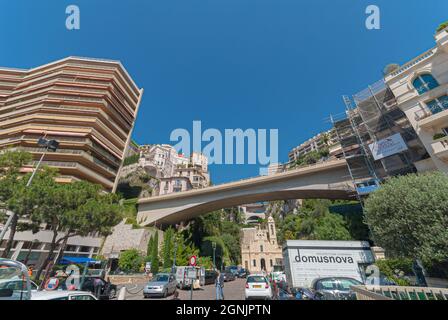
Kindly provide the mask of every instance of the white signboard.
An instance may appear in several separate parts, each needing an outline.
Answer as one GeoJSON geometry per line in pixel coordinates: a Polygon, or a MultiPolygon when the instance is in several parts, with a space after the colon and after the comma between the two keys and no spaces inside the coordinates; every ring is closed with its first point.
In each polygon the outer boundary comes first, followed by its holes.
{"type": "Polygon", "coordinates": [[[368,145],[375,160],[379,160],[384,158],[407,150],[408,148],[400,133],[398,133],[368,145]]]}
{"type": "Polygon", "coordinates": [[[311,245],[302,240],[296,246],[293,241],[288,241],[287,247],[284,248],[286,273],[289,278],[288,281],[292,287],[310,287],[314,279],[324,277],[347,277],[356,279],[363,282],[360,265],[373,263],[374,259],[369,246],[359,242],[332,241],[330,246],[327,241],[321,244],[317,241],[311,245]]]}
{"type": "Polygon", "coordinates": [[[190,279],[196,279],[197,275],[196,274],[196,269],[194,268],[189,268],[187,271],[187,278],[190,279]]]}

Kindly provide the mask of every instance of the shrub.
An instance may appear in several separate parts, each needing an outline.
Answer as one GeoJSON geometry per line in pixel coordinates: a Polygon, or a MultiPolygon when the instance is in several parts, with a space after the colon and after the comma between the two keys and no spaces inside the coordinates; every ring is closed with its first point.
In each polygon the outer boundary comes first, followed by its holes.
{"type": "Polygon", "coordinates": [[[436,140],[446,137],[446,134],[444,133],[436,133],[435,135],[434,133],[433,140],[436,140]]]}
{"type": "Polygon", "coordinates": [[[140,156],[138,155],[140,154],[136,154],[125,158],[123,162],[123,166],[127,166],[138,162],[140,156]]]}
{"type": "Polygon", "coordinates": [[[407,275],[412,275],[413,271],[412,270],[412,259],[404,258],[396,258],[394,259],[388,259],[380,260],[376,261],[375,265],[379,268],[380,272],[389,279],[393,281],[400,286],[410,286],[410,281],[404,277],[407,275]]]}
{"type": "Polygon", "coordinates": [[[446,21],[444,22],[438,26],[438,29],[437,27],[436,32],[440,32],[441,31],[447,27],[448,27],[448,21],[446,21]]]}
{"type": "Polygon", "coordinates": [[[120,269],[126,272],[136,272],[140,271],[141,267],[142,264],[144,259],[136,249],[131,249],[123,252],[120,256],[118,263],[120,269]]]}

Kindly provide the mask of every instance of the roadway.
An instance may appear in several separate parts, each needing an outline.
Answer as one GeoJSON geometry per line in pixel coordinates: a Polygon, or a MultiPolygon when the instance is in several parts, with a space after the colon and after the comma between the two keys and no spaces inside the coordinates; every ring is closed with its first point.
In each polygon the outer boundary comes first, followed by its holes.
{"type": "MultiPolygon", "coordinates": [[[[245,279],[238,279],[229,282],[225,282],[224,289],[224,296],[226,300],[244,300],[245,279]]],[[[149,301],[154,300],[168,300],[172,299],[172,295],[166,298],[149,298],[145,299],[143,296],[142,290],[145,283],[141,283],[137,284],[132,284],[126,285],[127,291],[126,296],[126,300],[145,300],[149,301]]],[[[211,285],[207,285],[199,289],[193,291],[193,300],[215,300],[215,287],[212,283],[211,285]]],[[[190,300],[190,290],[178,290],[180,300],[190,300]]]]}

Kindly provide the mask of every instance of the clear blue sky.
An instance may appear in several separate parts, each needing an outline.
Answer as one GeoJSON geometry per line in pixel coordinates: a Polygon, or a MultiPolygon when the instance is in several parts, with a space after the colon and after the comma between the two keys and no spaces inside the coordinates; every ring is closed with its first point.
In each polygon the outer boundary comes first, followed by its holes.
{"type": "MultiPolygon", "coordinates": [[[[121,60],[138,85],[146,90],[134,134],[135,140],[140,143],[169,143],[170,132],[177,127],[191,130],[193,120],[202,120],[203,127],[220,129],[279,128],[279,156],[281,161],[286,161],[288,152],[291,148],[329,126],[325,121],[329,114],[344,111],[341,95],[355,93],[381,78],[381,69],[390,62],[403,63],[433,46],[433,33],[439,23],[448,19],[448,1],[444,0],[324,0],[112,0],[39,0],[0,0],[0,66],[29,68],[71,55],[116,59],[121,60]],[[81,31],[68,31],[65,27],[65,7],[70,4],[77,4],[81,11],[81,31]],[[381,8],[381,30],[368,31],[365,27],[365,8],[371,3],[381,8]]],[[[257,175],[258,165],[216,165],[211,167],[213,182],[217,183],[257,175]]]]}

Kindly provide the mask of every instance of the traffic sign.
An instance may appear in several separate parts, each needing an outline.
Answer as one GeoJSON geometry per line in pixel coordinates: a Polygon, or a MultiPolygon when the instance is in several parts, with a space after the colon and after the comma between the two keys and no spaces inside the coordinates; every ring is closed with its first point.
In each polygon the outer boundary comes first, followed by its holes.
{"type": "Polygon", "coordinates": [[[191,266],[196,266],[197,262],[197,257],[195,256],[191,256],[189,260],[190,267],[191,266]]]}

